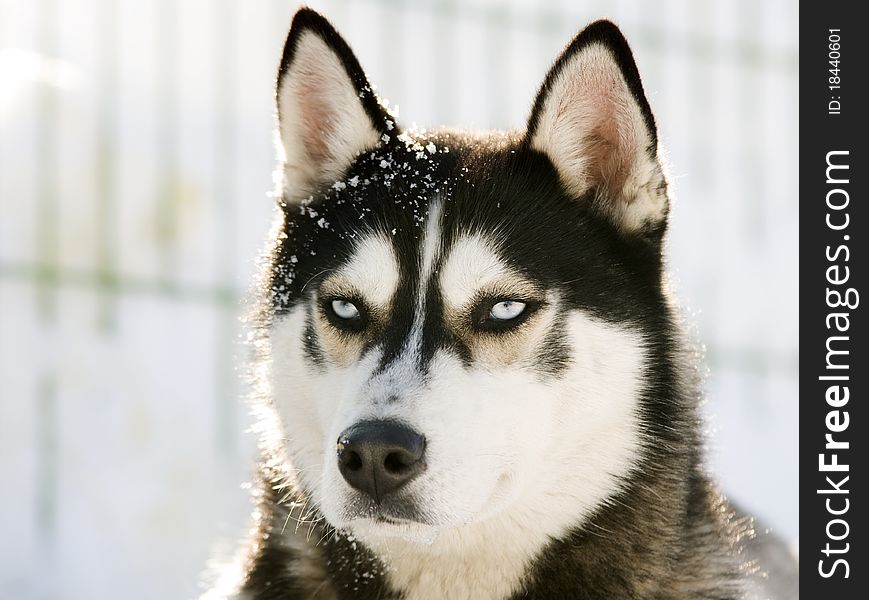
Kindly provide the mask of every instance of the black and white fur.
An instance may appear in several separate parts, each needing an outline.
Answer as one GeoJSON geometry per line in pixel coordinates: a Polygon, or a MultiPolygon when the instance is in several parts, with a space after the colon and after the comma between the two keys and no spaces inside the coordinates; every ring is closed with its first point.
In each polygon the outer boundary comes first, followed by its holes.
{"type": "Polygon", "coordinates": [[[697,358],[666,286],[663,252],[669,206],[668,183],[661,163],[655,123],[627,42],[614,24],[598,20],[572,40],[545,78],[524,131],[485,134],[407,131],[383,108],[349,46],[319,14],[302,8],[292,21],[277,79],[281,185],[279,209],[260,285],[262,294],[254,322],[255,381],[260,397],[262,449],[253,535],[234,567],[227,569],[209,597],[271,598],[450,599],[565,598],[731,599],[741,597],[763,571],[744,549],[753,529],[717,492],[704,474],[699,430],[697,358]],[[392,495],[374,499],[348,484],[337,466],[343,430],[373,420],[400,423],[425,439],[425,470],[392,495]],[[523,303],[524,312],[511,322],[492,321],[494,306],[504,300],[523,303]],[[351,329],[334,312],[335,298],[360,310],[351,329]]]}

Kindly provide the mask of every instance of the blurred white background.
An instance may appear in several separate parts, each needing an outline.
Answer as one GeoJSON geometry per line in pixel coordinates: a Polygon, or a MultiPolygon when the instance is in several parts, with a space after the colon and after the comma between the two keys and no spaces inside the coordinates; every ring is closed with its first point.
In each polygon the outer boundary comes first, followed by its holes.
{"type": "MultiPolygon", "coordinates": [[[[273,78],[284,36],[296,3],[284,0],[0,0],[0,598],[184,598],[194,596],[208,556],[230,547],[246,529],[249,506],[242,484],[250,476],[254,442],[240,377],[242,300],[271,216],[273,78]]],[[[797,538],[797,5],[796,1],[714,0],[543,2],[512,0],[335,0],[314,2],[346,36],[383,96],[400,107],[400,122],[427,126],[522,127],[537,87],[558,50],[589,20],[608,15],[620,23],[632,44],[667,148],[676,194],[669,245],[674,282],[707,350],[711,467],[731,495],[791,541],[797,538]]]]}

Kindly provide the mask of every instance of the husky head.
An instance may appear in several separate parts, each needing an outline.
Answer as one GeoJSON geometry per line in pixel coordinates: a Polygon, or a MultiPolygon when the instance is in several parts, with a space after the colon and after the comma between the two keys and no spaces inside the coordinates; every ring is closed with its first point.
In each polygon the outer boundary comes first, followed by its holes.
{"type": "Polygon", "coordinates": [[[283,459],[296,477],[298,487],[331,525],[372,543],[384,539],[429,541],[498,522],[529,525],[546,537],[577,524],[615,496],[655,443],[654,422],[666,422],[668,409],[655,405],[656,391],[665,384],[648,358],[663,334],[668,307],[662,288],[661,246],[668,212],[667,186],[658,157],[656,129],[629,47],[616,26],[606,21],[595,22],[573,40],[545,78],[524,131],[490,134],[406,131],[381,104],[349,46],[323,18],[308,9],[297,13],[285,45],[277,82],[281,190],[279,220],[269,264],[265,332],[268,398],[278,417],[283,459]]]}

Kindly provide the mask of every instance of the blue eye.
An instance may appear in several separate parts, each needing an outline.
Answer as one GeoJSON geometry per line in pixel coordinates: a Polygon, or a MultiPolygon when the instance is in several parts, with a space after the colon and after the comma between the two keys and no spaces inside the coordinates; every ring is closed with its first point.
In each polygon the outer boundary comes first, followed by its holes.
{"type": "Polygon", "coordinates": [[[338,318],[346,320],[352,320],[360,317],[360,311],[353,303],[342,299],[336,299],[331,302],[331,307],[332,311],[338,318]]]}
{"type": "Polygon", "coordinates": [[[514,319],[523,313],[526,307],[525,303],[520,301],[506,300],[497,303],[492,306],[489,313],[489,317],[495,321],[508,321],[514,319]]]}

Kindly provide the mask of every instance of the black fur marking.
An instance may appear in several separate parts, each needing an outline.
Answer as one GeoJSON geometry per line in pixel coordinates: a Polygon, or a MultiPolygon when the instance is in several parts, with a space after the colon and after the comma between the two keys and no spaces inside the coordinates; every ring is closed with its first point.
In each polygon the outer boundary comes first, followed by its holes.
{"type": "MultiPolygon", "coordinates": [[[[443,299],[437,287],[436,278],[429,284],[428,301],[422,331],[421,364],[424,372],[438,351],[444,349],[455,355],[467,369],[472,365],[472,353],[467,344],[448,327],[444,321],[443,314],[443,299]]],[[[435,274],[439,270],[436,265],[435,274]]]]}
{"type": "Polygon", "coordinates": [[[309,315],[306,322],[303,334],[303,348],[306,356],[315,366],[323,366],[325,363],[325,358],[322,349],[319,344],[319,340],[314,325],[312,321],[313,317],[309,315]]]}
{"type": "Polygon", "coordinates": [[[570,347],[565,338],[563,331],[564,326],[563,319],[559,318],[556,321],[543,345],[540,349],[536,362],[536,366],[541,375],[547,378],[556,378],[566,370],[572,361],[571,351],[570,347]]]}

